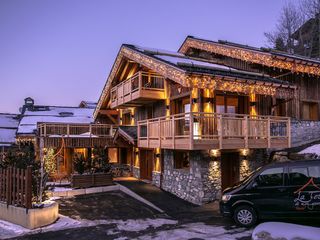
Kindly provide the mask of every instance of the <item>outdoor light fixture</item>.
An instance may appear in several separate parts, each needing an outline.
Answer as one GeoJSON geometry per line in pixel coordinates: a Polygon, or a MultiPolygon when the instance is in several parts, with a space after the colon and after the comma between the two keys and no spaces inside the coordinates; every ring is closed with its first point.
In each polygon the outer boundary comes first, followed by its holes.
{"type": "Polygon", "coordinates": [[[170,106],[168,105],[166,105],[166,109],[169,110],[170,106]]]}
{"type": "Polygon", "coordinates": [[[197,98],[192,98],[192,103],[195,103],[193,104],[197,103],[197,98]]]}
{"type": "Polygon", "coordinates": [[[210,156],[216,158],[219,156],[220,156],[220,150],[218,149],[211,149],[209,152],[210,156]]]}
{"type": "Polygon", "coordinates": [[[241,151],[241,155],[245,157],[247,157],[249,154],[249,149],[242,149],[241,151]]]}
{"type": "Polygon", "coordinates": [[[161,157],[160,156],[160,153],[156,153],[155,156],[157,158],[161,157]]]}

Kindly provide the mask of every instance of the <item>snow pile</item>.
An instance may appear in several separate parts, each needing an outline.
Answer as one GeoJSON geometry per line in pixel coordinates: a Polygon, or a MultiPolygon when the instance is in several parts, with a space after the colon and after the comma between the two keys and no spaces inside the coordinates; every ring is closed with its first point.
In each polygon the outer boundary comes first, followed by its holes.
{"type": "Polygon", "coordinates": [[[50,225],[45,227],[32,230],[27,229],[21,226],[17,225],[4,221],[0,220],[0,239],[14,238],[19,236],[29,234],[27,235],[43,232],[55,231],[74,228],[87,227],[99,225],[104,224],[115,224],[117,228],[109,232],[110,235],[119,233],[117,231],[129,231],[133,232],[140,231],[144,230],[150,227],[156,228],[166,224],[177,224],[177,221],[166,219],[150,219],[126,220],[127,221],[119,220],[112,220],[114,219],[106,220],[90,220],[82,219],[76,220],[59,214],[59,219],[54,223],[50,225]]]}
{"type": "Polygon", "coordinates": [[[201,239],[232,240],[244,237],[250,236],[252,231],[247,229],[241,228],[226,230],[224,227],[207,225],[203,223],[199,222],[200,223],[192,223],[183,225],[176,229],[161,231],[154,233],[151,235],[147,235],[137,238],[143,240],[160,239],[181,240],[185,240],[194,238],[197,239],[201,239]]]}
{"type": "Polygon", "coordinates": [[[33,230],[27,229],[19,225],[0,220],[0,239],[14,238],[23,235],[30,234],[34,234],[42,232],[54,231],[72,228],[82,227],[85,226],[82,222],[78,221],[62,215],[59,215],[59,219],[54,223],[46,227],[35,229],[33,230]]]}
{"type": "Polygon", "coordinates": [[[317,144],[313,145],[299,152],[299,154],[315,154],[319,156],[320,156],[320,144],[317,144]]]}
{"type": "Polygon", "coordinates": [[[253,232],[252,237],[253,240],[276,239],[284,239],[288,240],[301,239],[315,240],[319,240],[320,236],[320,228],[306,226],[294,224],[285,223],[277,222],[266,222],[268,223],[263,223],[259,225],[255,228],[253,232]]]}

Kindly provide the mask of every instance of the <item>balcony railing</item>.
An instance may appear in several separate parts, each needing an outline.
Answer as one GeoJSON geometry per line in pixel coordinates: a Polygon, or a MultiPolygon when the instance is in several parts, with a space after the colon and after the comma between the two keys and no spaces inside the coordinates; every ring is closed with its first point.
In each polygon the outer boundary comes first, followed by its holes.
{"type": "Polygon", "coordinates": [[[128,105],[132,104],[134,105],[138,105],[142,103],[146,100],[159,100],[165,98],[164,83],[164,77],[154,74],[140,71],[135,74],[130,78],[120,83],[111,89],[111,109],[123,105],[128,105]]]}
{"type": "Polygon", "coordinates": [[[285,117],[263,116],[255,116],[235,114],[194,113],[183,113],[159,118],[144,120],[138,122],[138,147],[149,148],[180,149],[194,150],[215,149],[228,149],[251,148],[285,148],[290,147],[290,119],[285,117]]]}
{"type": "Polygon", "coordinates": [[[103,147],[111,143],[116,129],[115,125],[105,124],[79,124],[57,123],[38,123],[38,137],[43,138],[44,140],[44,147],[58,147],[62,145],[62,138],[66,147],[103,147]]]}

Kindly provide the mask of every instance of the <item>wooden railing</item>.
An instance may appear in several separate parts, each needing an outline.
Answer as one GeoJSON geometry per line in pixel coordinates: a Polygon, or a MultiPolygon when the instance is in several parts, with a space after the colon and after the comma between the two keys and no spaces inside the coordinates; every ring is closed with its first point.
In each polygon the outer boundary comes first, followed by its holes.
{"type": "Polygon", "coordinates": [[[141,72],[138,72],[128,79],[120,83],[111,89],[111,107],[113,108],[123,104],[128,103],[134,100],[139,98],[160,99],[164,99],[164,77],[151,73],[139,71],[141,72]]]}
{"type": "Polygon", "coordinates": [[[283,148],[290,147],[290,119],[285,117],[263,116],[254,116],[238,114],[192,113],[183,113],[159,118],[144,120],[138,122],[138,146],[148,148],[188,149],[227,149],[250,148],[283,148]]]}
{"type": "Polygon", "coordinates": [[[50,137],[79,138],[98,138],[105,137],[109,138],[113,137],[116,127],[110,124],[77,124],[57,123],[38,123],[38,137],[50,137]]]}
{"type": "Polygon", "coordinates": [[[32,167],[28,167],[27,169],[22,169],[11,167],[4,169],[0,169],[0,201],[5,203],[8,205],[13,205],[27,208],[28,209],[32,208],[32,167]]]}

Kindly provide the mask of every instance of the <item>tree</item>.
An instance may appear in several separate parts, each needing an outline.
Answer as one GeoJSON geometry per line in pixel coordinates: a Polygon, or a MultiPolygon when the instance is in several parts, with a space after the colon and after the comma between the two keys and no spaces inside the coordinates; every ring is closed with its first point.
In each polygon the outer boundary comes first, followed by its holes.
{"type": "Polygon", "coordinates": [[[294,48],[294,40],[292,36],[294,32],[296,32],[302,23],[302,17],[298,9],[295,5],[290,2],[288,2],[282,9],[280,17],[276,26],[276,30],[272,32],[265,33],[268,43],[272,46],[269,46],[278,50],[286,51],[293,54],[294,48]]]}

